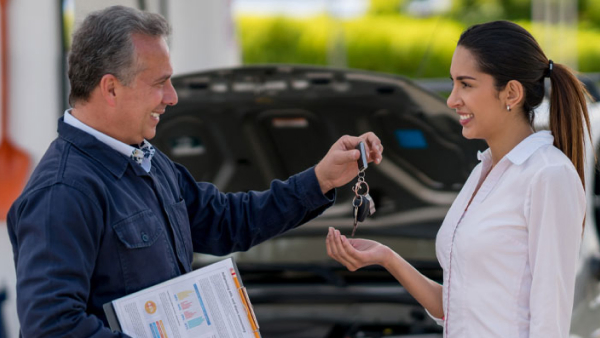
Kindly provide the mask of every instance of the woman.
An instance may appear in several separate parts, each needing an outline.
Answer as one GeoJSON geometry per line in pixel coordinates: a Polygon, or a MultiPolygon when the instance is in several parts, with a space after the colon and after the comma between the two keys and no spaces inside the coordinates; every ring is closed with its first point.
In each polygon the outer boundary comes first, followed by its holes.
{"type": "Polygon", "coordinates": [[[361,239],[349,239],[330,227],[326,242],[329,255],[353,271],[364,266],[376,264],[385,267],[444,328],[444,337],[458,338],[507,337],[568,337],[573,302],[576,268],[586,208],[584,189],[584,132],[589,126],[584,88],[567,67],[548,60],[534,38],[523,28],[511,22],[499,21],[473,26],[462,33],[453,56],[450,73],[454,88],[446,103],[459,115],[464,137],[471,139],[484,139],[490,148],[478,155],[481,162],[473,171],[449,211],[436,237],[436,253],[443,271],[443,286],[425,277],[389,248],[377,242],[361,239]],[[544,79],[549,77],[552,87],[550,101],[550,131],[533,132],[533,109],[541,103],[544,95],[544,79]]]}

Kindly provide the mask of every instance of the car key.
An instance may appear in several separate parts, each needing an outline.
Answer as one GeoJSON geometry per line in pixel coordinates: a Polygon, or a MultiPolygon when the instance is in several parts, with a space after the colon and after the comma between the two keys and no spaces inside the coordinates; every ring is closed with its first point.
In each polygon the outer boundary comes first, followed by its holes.
{"type": "Polygon", "coordinates": [[[358,222],[363,222],[369,214],[370,210],[370,197],[362,196],[361,195],[362,201],[361,205],[357,208],[356,217],[358,222]]]}
{"type": "Polygon", "coordinates": [[[374,201],[369,193],[369,187],[366,181],[364,181],[364,173],[361,174],[363,175],[359,174],[359,180],[352,189],[355,193],[355,200],[357,197],[361,197],[363,201],[359,207],[358,214],[358,221],[361,222],[368,216],[372,216],[376,210],[374,201]],[[361,193],[361,185],[366,187],[365,191],[361,193]]]}
{"type": "Polygon", "coordinates": [[[361,195],[356,195],[353,200],[354,218],[354,224],[352,233],[352,237],[354,237],[354,234],[356,230],[358,223],[358,215],[359,209],[363,204],[363,199],[361,195]]]}
{"type": "Polygon", "coordinates": [[[364,178],[365,176],[365,171],[368,165],[366,150],[364,143],[361,141],[356,147],[360,152],[360,156],[357,162],[359,171],[358,176],[358,181],[352,189],[355,194],[353,201],[354,225],[352,233],[352,237],[354,237],[358,223],[364,221],[367,216],[372,216],[375,212],[375,204],[369,193],[369,187],[364,178]],[[361,188],[364,184],[366,190],[361,193],[361,188]]]}
{"type": "Polygon", "coordinates": [[[365,146],[363,142],[361,141],[356,147],[360,152],[360,156],[358,160],[357,161],[359,172],[363,172],[367,169],[368,165],[367,156],[365,146]]]}
{"type": "Polygon", "coordinates": [[[375,204],[373,200],[369,194],[369,189],[368,185],[364,180],[363,175],[359,175],[359,180],[352,189],[355,192],[355,196],[353,200],[354,218],[354,227],[352,233],[353,238],[359,221],[363,223],[367,216],[371,216],[375,211],[375,204]],[[363,184],[366,188],[363,194],[360,191],[363,184]]]}

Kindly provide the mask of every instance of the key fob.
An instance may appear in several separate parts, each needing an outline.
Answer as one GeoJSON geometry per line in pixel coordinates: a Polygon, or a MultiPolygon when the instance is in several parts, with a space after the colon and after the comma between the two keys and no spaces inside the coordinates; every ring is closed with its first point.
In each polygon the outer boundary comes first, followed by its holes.
{"type": "Polygon", "coordinates": [[[360,152],[360,156],[358,160],[357,161],[359,172],[361,172],[367,169],[368,165],[367,156],[365,146],[363,142],[362,141],[357,145],[356,150],[357,148],[360,152]]]}
{"type": "Polygon", "coordinates": [[[369,204],[369,211],[368,216],[372,216],[375,212],[376,211],[375,204],[371,196],[367,193],[367,194],[363,196],[365,200],[367,200],[369,204]]]}
{"type": "Polygon", "coordinates": [[[363,196],[362,201],[362,203],[358,208],[356,217],[358,222],[363,222],[369,214],[370,210],[371,200],[370,199],[363,196]]]}

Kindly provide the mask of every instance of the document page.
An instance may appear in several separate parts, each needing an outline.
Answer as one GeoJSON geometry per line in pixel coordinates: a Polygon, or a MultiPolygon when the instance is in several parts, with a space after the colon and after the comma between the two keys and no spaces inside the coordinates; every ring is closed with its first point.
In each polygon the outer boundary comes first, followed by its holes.
{"type": "Polygon", "coordinates": [[[256,320],[245,290],[239,277],[233,260],[228,258],[165,282],[113,301],[112,308],[117,318],[122,332],[138,338],[229,338],[260,337],[256,320]]]}

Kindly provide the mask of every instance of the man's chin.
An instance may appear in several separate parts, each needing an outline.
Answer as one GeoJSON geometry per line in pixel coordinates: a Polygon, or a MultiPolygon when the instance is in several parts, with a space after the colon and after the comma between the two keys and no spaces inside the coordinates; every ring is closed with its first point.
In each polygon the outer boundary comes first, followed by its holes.
{"type": "Polygon", "coordinates": [[[151,131],[153,132],[148,132],[148,133],[144,135],[144,139],[149,141],[153,139],[156,135],[156,130],[151,131]]]}

